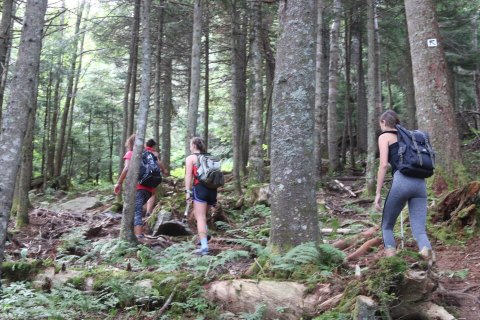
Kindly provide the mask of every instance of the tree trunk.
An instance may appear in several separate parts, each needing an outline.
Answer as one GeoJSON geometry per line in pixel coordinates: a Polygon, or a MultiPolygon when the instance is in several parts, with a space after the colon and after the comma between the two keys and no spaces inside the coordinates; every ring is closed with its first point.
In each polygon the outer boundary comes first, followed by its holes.
{"type": "MultiPolygon", "coordinates": [[[[404,57],[405,65],[404,63],[405,74],[401,77],[405,93],[406,105],[405,119],[403,119],[406,127],[412,129],[417,128],[416,113],[415,94],[413,78],[412,62],[410,54],[410,44],[407,35],[404,57]]],[[[405,29],[407,29],[406,20],[405,22],[405,29]]]]}
{"type": "Polygon", "coordinates": [[[193,23],[193,36],[192,41],[191,64],[190,89],[188,113],[187,132],[185,142],[185,153],[187,156],[190,152],[190,139],[197,135],[197,121],[199,105],[201,72],[201,67],[200,63],[201,59],[201,45],[202,23],[202,7],[201,0],[195,0],[194,6],[193,23]]]}
{"type": "Polygon", "coordinates": [[[89,180],[91,179],[91,174],[92,154],[92,109],[90,108],[88,116],[87,129],[87,166],[86,179],[89,180]]]}
{"type": "MultiPolygon", "coordinates": [[[[345,34],[345,92],[346,90],[345,98],[345,102],[344,133],[342,139],[342,156],[343,166],[347,165],[346,164],[346,156],[347,144],[350,158],[350,164],[351,168],[355,168],[355,163],[354,146],[353,139],[354,141],[352,126],[352,103],[354,99],[351,95],[351,58],[352,44],[351,40],[352,24],[352,19],[348,18],[346,21],[345,34]]],[[[349,15],[351,18],[352,14],[349,15]]]]}
{"type": "MultiPolygon", "coordinates": [[[[14,8],[14,0],[4,0],[2,8],[2,15],[0,25],[0,79],[6,78],[7,74],[7,67],[8,63],[7,58],[7,54],[11,39],[12,19],[14,8]]],[[[4,90],[4,85],[3,81],[0,81],[0,124],[2,117],[3,100],[4,90]]]]}
{"type": "Polygon", "coordinates": [[[18,187],[18,207],[16,217],[16,228],[21,228],[24,226],[29,224],[29,216],[28,214],[30,206],[29,195],[32,177],[33,161],[33,142],[34,134],[37,103],[38,83],[37,83],[34,94],[35,94],[33,101],[33,108],[32,112],[29,116],[27,127],[22,150],[23,155],[19,178],[17,181],[18,187]]]}
{"type": "Polygon", "coordinates": [[[435,3],[431,0],[413,0],[405,2],[406,13],[412,61],[414,83],[415,87],[415,98],[417,105],[417,116],[419,127],[429,132],[432,144],[436,151],[436,159],[437,167],[441,167],[447,177],[454,177],[455,168],[462,164],[459,137],[455,117],[451,90],[443,45],[436,17],[435,3]],[[428,39],[437,39],[439,45],[431,47],[427,46],[428,39]]]}
{"type": "Polygon", "coordinates": [[[376,133],[377,123],[377,105],[379,102],[377,99],[379,90],[378,85],[378,70],[379,66],[378,61],[378,43],[375,36],[375,6],[373,0],[367,0],[367,27],[368,49],[368,98],[367,143],[368,146],[367,151],[366,178],[367,194],[371,195],[375,193],[375,159],[377,147],[376,133]]]}
{"type": "Polygon", "coordinates": [[[171,140],[171,125],[172,103],[172,61],[171,57],[166,57],[164,65],[165,70],[164,75],[163,106],[162,131],[162,150],[161,155],[163,164],[165,165],[167,169],[170,169],[171,140]]]}
{"type": "Polygon", "coordinates": [[[50,130],[49,131],[50,126],[51,114],[51,102],[52,88],[54,76],[51,68],[49,72],[48,83],[46,90],[45,116],[44,119],[44,127],[43,129],[45,133],[43,137],[42,146],[42,173],[43,179],[42,188],[44,192],[47,186],[49,168],[48,170],[49,159],[48,161],[49,152],[50,130]]]}
{"type": "MultiPolygon", "coordinates": [[[[475,88],[476,106],[475,110],[478,114],[475,118],[475,129],[480,129],[480,124],[478,120],[480,119],[480,65],[476,62],[475,69],[473,78],[474,90],[475,88]]],[[[474,16],[472,20],[472,31],[473,37],[472,44],[473,50],[478,50],[478,20],[480,13],[480,9],[478,9],[474,16]]]]}
{"type": "Polygon", "coordinates": [[[158,144],[160,141],[160,125],[161,103],[161,74],[162,56],[164,17],[164,10],[165,4],[164,0],[161,0],[158,9],[157,33],[156,46],[156,51],[155,55],[156,59],[155,66],[154,94],[155,98],[154,102],[155,108],[155,114],[153,132],[154,139],[158,144]]]}
{"type": "Polygon", "coordinates": [[[232,126],[233,162],[233,174],[235,181],[235,190],[237,194],[241,194],[241,178],[240,174],[242,162],[242,128],[243,126],[242,117],[244,117],[244,105],[242,105],[241,92],[243,75],[242,60],[242,50],[240,22],[240,13],[238,7],[239,2],[244,0],[234,0],[232,4],[231,41],[231,48],[232,52],[231,57],[231,71],[232,77],[231,96],[231,100],[233,112],[232,126]]]}
{"type": "Polygon", "coordinates": [[[64,158],[65,151],[64,150],[64,146],[66,139],[67,126],[68,122],[71,103],[73,98],[75,74],[78,54],[78,46],[80,34],[80,26],[85,4],[85,0],[82,0],[77,13],[77,18],[75,26],[75,39],[72,45],[73,49],[67,83],[67,89],[64,108],[59,129],[56,145],[54,167],[54,176],[58,178],[61,174],[64,158]]]}
{"type": "Polygon", "coordinates": [[[273,86],[275,66],[275,60],[273,51],[270,44],[270,40],[269,35],[272,22],[273,18],[270,14],[264,14],[262,17],[262,27],[260,31],[260,34],[262,38],[264,58],[266,62],[266,85],[265,89],[266,95],[266,117],[264,128],[264,132],[263,141],[267,144],[268,148],[267,156],[270,158],[271,150],[271,128],[272,100],[273,86]]]}
{"type": "MultiPolygon", "coordinates": [[[[133,69],[136,64],[135,64],[137,49],[139,21],[140,7],[140,0],[135,0],[134,9],[134,16],[132,22],[132,32],[130,45],[129,52],[129,57],[126,77],[124,90],[123,103],[123,117],[122,136],[120,142],[119,149],[119,172],[123,171],[124,161],[123,157],[126,151],[124,146],[126,141],[128,137],[131,133],[129,126],[130,122],[129,117],[129,97],[132,80],[133,69]]],[[[118,200],[122,201],[121,200],[121,193],[119,193],[118,200]]]]}
{"type": "Polygon", "coordinates": [[[135,132],[134,124],[135,118],[135,106],[137,86],[138,52],[138,43],[140,24],[140,12],[141,0],[135,0],[134,16],[132,34],[132,41],[131,56],[129,61],[132,64],[131,69],[131,74],[129,90],[128,114],[128,118],[127,122],[128,126],[126,138],[135,132]]]}
{"type": "Polygon", "coordinates": [[[136,137],[133,153],[126,179],[126,194],[121,225],[120,236],[124,241],[135,242],[135,236],[133,232],[136,187],[140,160],[144,145],[148,111],[149,107],[150,89],[151,50],[150,43],[150,21],[149,16],[150,12],[151,0],[142,0],[141,16],[142,32],[142,66],[139,111],[138,113],[136,137]]]}
{"type": "Polygon", "coordinates": [[[270,245],[273,251],[284,253],[289,249],[299,244],[312,241],[318,243],[320,237],[319,233],[315,186],[315,175],[310,172],[314,168],[315,158],[313,153],[314,145],[314,138],[312,134],[314,129],[315,79],[315,32],[313,23],[315,16],[315,0],[302,0],[293,2],[281,1],[279,7],[279,34],[276,59],[277,69],[275,74],[274,93],[274,105],[272,117],[272,153],[271,174],[272,206],[270,245]]]}
{"type": "Polygon", "coordinates": [[[261,19],[261,2],[251,2],[252,17],[251,32],[252,41],[251,54],[253,81],[253,96],[250,113],[250,128],[249,137],[250,141],[249,158],[249,180],[252,184],[264,182],[263,144],[263,67],[261,51],[261,39],[260,35],[261,19]]]}
{"type": "Polygon", "coordinates": [[[38,79],[44,21],[47,4],[47,0],[28,0],[26,5],[24,21],[16,63],[15,71],[11,85],[11,97],[7,107],[8,112],[2,120],[2,133],[0,137],[0,145],[2,149],[0,156],[0,163],[3,173],[0,177],[0,265],[3,261],[6,237],[16,177],[18,172],[24,137],[27,129],[28,117],[34,112],[33,108],[38,79]]]}
{"type": "Polygon", "coordinates": [[[362,7],[358,7],[354,14],[352,25],[352,61],[354,70],[353,71],[352,83],[356,90],[356,137],[357,153],[365,153],[367,150],[367,116],[368,110],[366,94],[365,79],[363,64],[363,48],[362,25],[362,7]]]}
{"type": "Polygon", "coordinates": [[[210,34],[210,20],[208,2],[207,0],[205,3],[206,8],[205,13],[205,72],[205,77],[204,82],[205,80],[204,97],[204,115],[203,122],[204,126],[203,137],[205,144],[206,149],[208,149],[209,131],[209,104],[210,96],[209,89],[210,91],[209,85],[210,81],[209,68],[210,34]]]}
{"type": "Polygon", "coordinates": [[[340,168],[337,133],[338,126],[337,113],[338,80],[339,74],[338,63],[340,54],[339,49],[340,21],[341,7],[342,5],[340,0],[334,0],[333,8],[334,12],[334,21],[331,28],[330,47],[329,87],[328,108],[328,118],[327,122],[328,130],[328,144],[329,166],[329,170],[333,172],[338,171],[340,168]]]}
{"type": "Polygon", "coordinates": [[[321,133],[322,129],[321,125],[323,101],[322,100],[322,89],[323,84],[322,73],[324,51],[325,49],[323,45],[323,33],[322,31],[323,27],[324,13],[325,7],[324,0],[317,0],[316,7],[317,12],[316,27],[316,58],[315,81],[315,112],[314,145],[315,165],[315,170],[317,179],[320,179],[322,172],[322,153],[323,151],[321,147],[321,133]]]}

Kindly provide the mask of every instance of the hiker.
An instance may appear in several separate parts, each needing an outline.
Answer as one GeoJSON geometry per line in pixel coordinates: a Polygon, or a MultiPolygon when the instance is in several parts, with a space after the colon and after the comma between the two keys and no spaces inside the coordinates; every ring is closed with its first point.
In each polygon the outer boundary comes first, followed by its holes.
{"type": "MultiPolygon", "coordinates": [[[[168,170],[164,165],[162,161],[160,161],[160,155],[153,149],[156,145],[156,143],[154,139],[149,139],[145,144],[145,150],[153,151],[152,152],[157,158],[159,162],[159,165],[163,174],[166,176],[170,175],[168,170]]],[[[151,197],[148,200],[146,204],[146,215],[147,217],[151,215],[155,206],[156,202],[156,191],[154,190],[151,197]]]]}
{"type": "MultiPolygon", "coordinates": [[[[143,223],[142,219],[143,207],[145,204],[152,196],[154,194],[155,188],[149,187],[139,184],[137,184],[135,204],[134,233],[139,241],[140,240],[144,239],[143,228],[143,223]]],[[[119,177],[117,184],[115,184],[114,192],[117,194],[121,191],[122,185],[127,175],[129,166],[133,153],[133,148],[136,136],[133,133],[127,140],[125,144],[127,151],[123,158],[125,159],[124,167],[119,177]]],[[[157,157],[157,160],[162,172],[168,175],[168,171],[163,164],[159,159],[158,153],[152,148],[152,142],[155,146],[155,141],[152,139],[150,139],[145,147],[145,150],[150,152],[157,157]]]]}
{"type": "Polygon", "coordinates": [[[394,226],[399,215],[408,201],[409,217],[410,223],[413,235],[417,243],[421,255],[427,258],[433,254],[431,245],[426,234],[427,194],[425,179],[416,177],[406,176],[397,170],[400,159],[398,152],[399,148],[398,143],[396,125],[401,124],[398,115],[392,110],[387,110],[380,116],[379,121],[380,127],[382,132],[378,139],[378,144],[380,155],[380,162],[377,177],[377,182],[375,202],[375,207],[377,211],[381,211],[381,192],[388,166],[389,163],[392,168],[393,181],[389,192],[384,204],[382,219],[382,235],[384,243],[384,253],[386,257],[396,255],[396,245],[393,232],[394,226]]]}
{"type": "Polygon", "coordinates": [[[204,139],[197,137],[193,137],[190,142],[190,150],[191,154],[186,159],[185,187],[186,199],[188,201],[193,201],[194,214],[197,224],[197,230],[200,243],[200,249],[195,250],[195,253],[201,255],[206,255],[209,253],[207,233],[207,213],[209,208],[216,205],[217,199],[217,189],[213,189],[209,188],[200,182],[197,177],[197,171],[198,155],[206,152],[204,139]]]}

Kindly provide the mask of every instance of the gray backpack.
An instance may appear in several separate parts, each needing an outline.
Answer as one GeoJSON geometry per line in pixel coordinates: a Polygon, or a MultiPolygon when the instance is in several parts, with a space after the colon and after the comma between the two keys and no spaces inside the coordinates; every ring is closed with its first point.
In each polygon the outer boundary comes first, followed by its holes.
{"type": "Polygon", "coordinates": [[[224,185],[224,176],[221,170],[221,161],[207,153],[198,153],[197,156],[197,161],[196,165],[197,169],[197,174],[196,178],[203,184],[208,188],[212,189],[216,189],[224,185]]]}

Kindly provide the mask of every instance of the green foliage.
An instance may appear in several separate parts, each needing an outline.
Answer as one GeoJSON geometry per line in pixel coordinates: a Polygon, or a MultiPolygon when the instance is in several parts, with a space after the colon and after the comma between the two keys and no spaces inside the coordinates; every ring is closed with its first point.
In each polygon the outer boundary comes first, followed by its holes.
{"type": "Polygon", "coordinates": [[[242,319],[249,320],[260,320],[265,319],[267,305],[265,304],[261,304],[257,306],[256,305],[255,311],[252,313],[241,313],[241,315],[242,319]]]}
{"type": "Polygon", "coordinates": [[[86,313],[95,313],[106,316],[105,312],[117,306],[118,300],[111,294],[103,292],[97,295],[91,295],[71,287],[65,286],[57,289],[55,288],[49,293],[35,291],[26,282],[15,282],[3,288],[0,294],[0,318],[5,320],[14,319],[26,319],[30,318],[37,319],[75,319],[84,318],[86,313]]]}
{"type": "Polygon", "coordinates": [[[64,234],[60,239],[60,243],[58,247],[60,253],[64,253],[77,254],[81,255],[85,252],[90,248],[91,242],[86,239],[85,235],[86,227],[81,227],[79,228],[75,228],[69,232],[64,234]]]}
{"type": "Polygon", "coordinates": [[[2,263],[2,278],[7,279],[11,281],[18,281],[32,278],[39,272],[44,265],[43,261],[39,260],[34,260],[28,261],[30,260],[21,259],[23,260],[15,262],[11,261],[7,261],[2,263]]]}

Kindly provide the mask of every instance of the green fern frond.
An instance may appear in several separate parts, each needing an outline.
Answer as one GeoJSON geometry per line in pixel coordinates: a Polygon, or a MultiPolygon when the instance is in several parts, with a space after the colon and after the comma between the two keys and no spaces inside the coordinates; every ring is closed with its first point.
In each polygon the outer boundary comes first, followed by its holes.
{"type": "Polygon", "coordinates": [[[320,262],[325,265],[331,267],[337,266],[341,264],[344,260],[346,256],[346,254],[342,251],[336,248],[329,244],[322,244],[319,246],[320,254],[320,262]]]}

